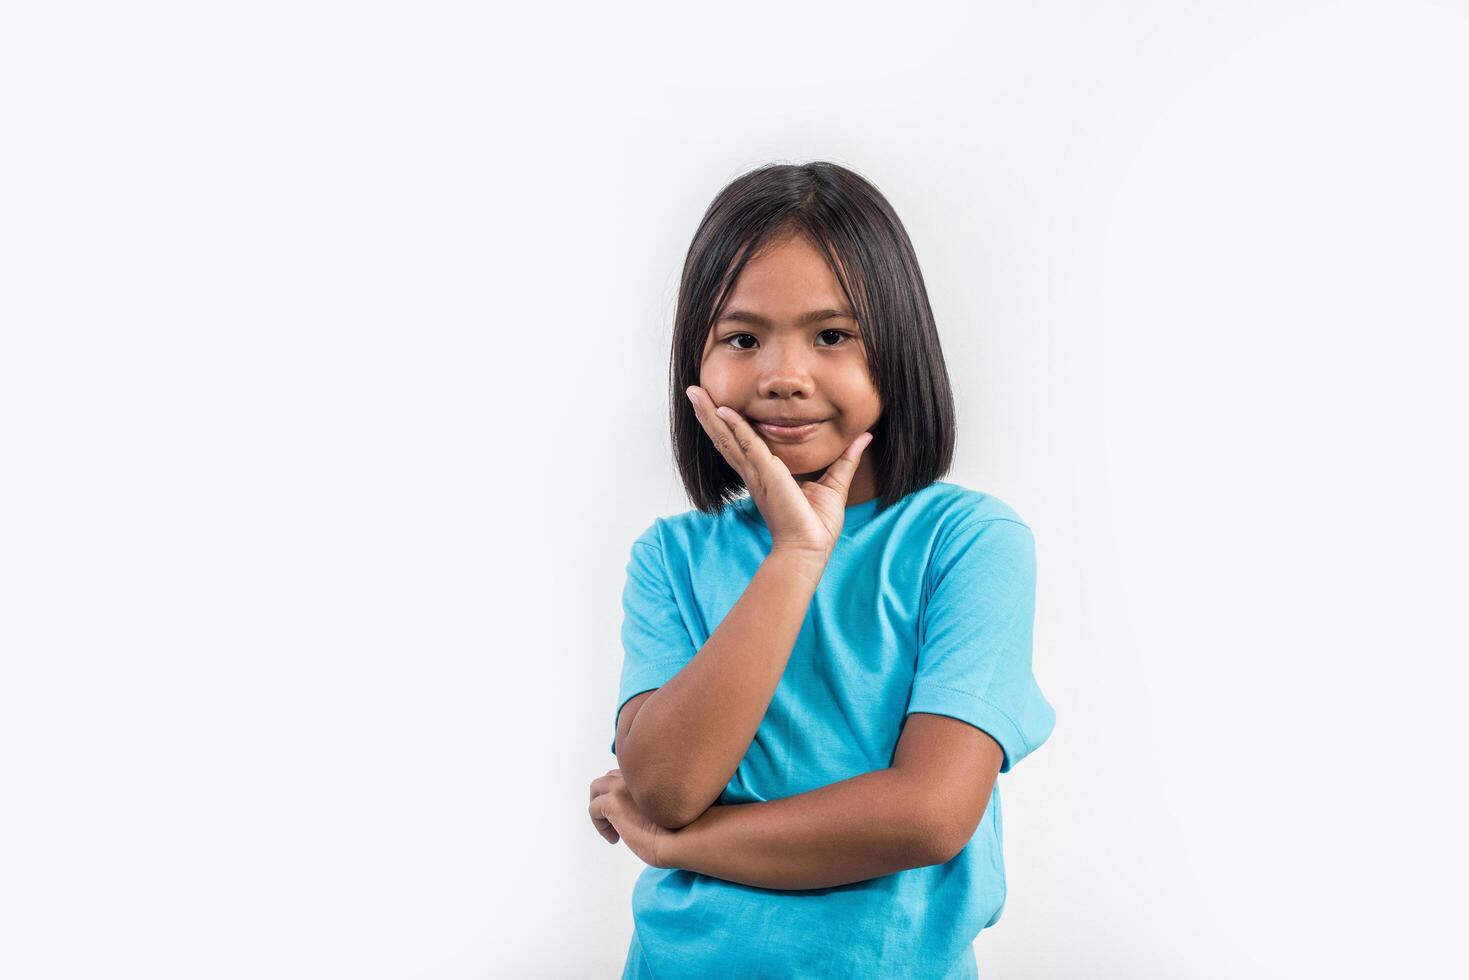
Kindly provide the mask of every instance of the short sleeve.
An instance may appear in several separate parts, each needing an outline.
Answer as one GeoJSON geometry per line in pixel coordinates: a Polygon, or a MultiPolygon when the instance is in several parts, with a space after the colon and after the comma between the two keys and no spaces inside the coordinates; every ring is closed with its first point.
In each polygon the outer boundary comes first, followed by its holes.
{"type": "Polygon", "coordinates": [[[984,730],[1003,748],[1004,756],[1000,771],[1005,773],[1048,738],[1054,728],[1055,712],[1040,690],[1032,671],[1032,647],[1036,586],[1036,566],[1033,533],[1025,524],[1006,518],[980,520],[963,526],[939,542],[930,565],[928,579],[929,596],[920,622],[919,645],[915,676],[906,713],[918,711],[951,716],[984,730]]]}
{"type": "Polygon", "coordinates": [[[663,686],[697,653],[671,588],[656,523],[633,543],[626,569],[626,581],[622,597],[623,617],[621,628],[623,659],[616,710],[614,714],[612,752],[616,751],[617,715],[628,700],[640,693],[663,686]]]}

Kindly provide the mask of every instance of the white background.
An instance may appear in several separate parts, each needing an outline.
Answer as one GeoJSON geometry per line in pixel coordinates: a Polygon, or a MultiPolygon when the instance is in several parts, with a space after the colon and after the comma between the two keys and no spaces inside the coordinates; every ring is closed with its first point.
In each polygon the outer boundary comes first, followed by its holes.
{"type": "Polygon", "coordinates": [[[624,960],[637,858],[595,834],[586,814],[588,782],[610,767],[622,585],[630,541],[656,517],[688,509],[669,454],[667,358],[677,274],[701,211],[726,181],[760,163],[832,159],[876,182],[906,223],[924,268],[958,400],[961,445],[950,480],[1000,495],[1035,528],[1040,574],[1035,671],[1059,715],[1053,739],[1003,780],[1010,893],[1003,920],[976,943],[985,978],[1461,977],[1464,862],[1465,424],[1469,8],[1460,3],[1079,2],[528,6],[509,12],[478,3],[8,4],[0,21],[0,587],[0,913],[5,977],[323,978],[615,977],[624,960]]]}

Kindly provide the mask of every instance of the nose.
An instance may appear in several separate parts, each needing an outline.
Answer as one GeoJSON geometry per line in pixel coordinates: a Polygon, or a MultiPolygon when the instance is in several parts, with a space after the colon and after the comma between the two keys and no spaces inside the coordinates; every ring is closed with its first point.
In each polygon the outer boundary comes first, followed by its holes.
{"type": "Polygon", "coordinates": [[[803,338],[797,337],[778,340],[770,340],[762,352],[760,378],[757,386],[760,396],[786,398],[812,395],[813,385],[808,358],[812,356],[812,352],[807,349],[803,338]]]}

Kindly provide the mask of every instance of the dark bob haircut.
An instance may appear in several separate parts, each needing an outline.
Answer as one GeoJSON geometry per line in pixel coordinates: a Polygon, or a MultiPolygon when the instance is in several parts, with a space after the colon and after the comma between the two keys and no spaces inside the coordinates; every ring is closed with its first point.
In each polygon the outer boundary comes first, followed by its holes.
{"type": "Polygon", "coordinates": [[[883,195],[863,177],[837,164],[818,161],[800,165],[770,163],[736,178],[718,194],[705,213],[689,247],[678,292],[670,365],[671,425],[676,462],[689,497],[699,510],[712,514],[743,494],[744,481],[708,438],[684,391],[699,382],[704,344],[743,268],[765,243],[782,239],[789,232],[803,233],[824,255],[856,316],[874,387],[883,407],[863,460],[873,460],[879,510],[943,477],[951,465],[956,434],[952,393],[931,307],[913,247],[903,225],[883,195]]]}

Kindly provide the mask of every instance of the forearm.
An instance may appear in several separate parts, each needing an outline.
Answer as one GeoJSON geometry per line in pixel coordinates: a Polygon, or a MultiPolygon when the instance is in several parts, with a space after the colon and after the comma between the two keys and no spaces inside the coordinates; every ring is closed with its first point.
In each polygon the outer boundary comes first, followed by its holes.
{"type": "Polygon", "coordinates": [[[752,886],[776,889],[803,889],[832,887],[937,863],[946,852],[922,798],[900,770],[890,768],[873,771],[794,796],[768,802],[713,806],[696,820],[668,836],[659,862],[664,866],[693,871],[752,886]]]}
{"type": "Polygon", "coordinates": [[[654,821],[676,829],[693,820],[718,798],[748,750],[782,676],[825,564],[807,556],[776,551],[765,557],[740,598],[699,651],[674,677],[654,692],[641,707],[617,756],[630,792],[654,821]]]}

